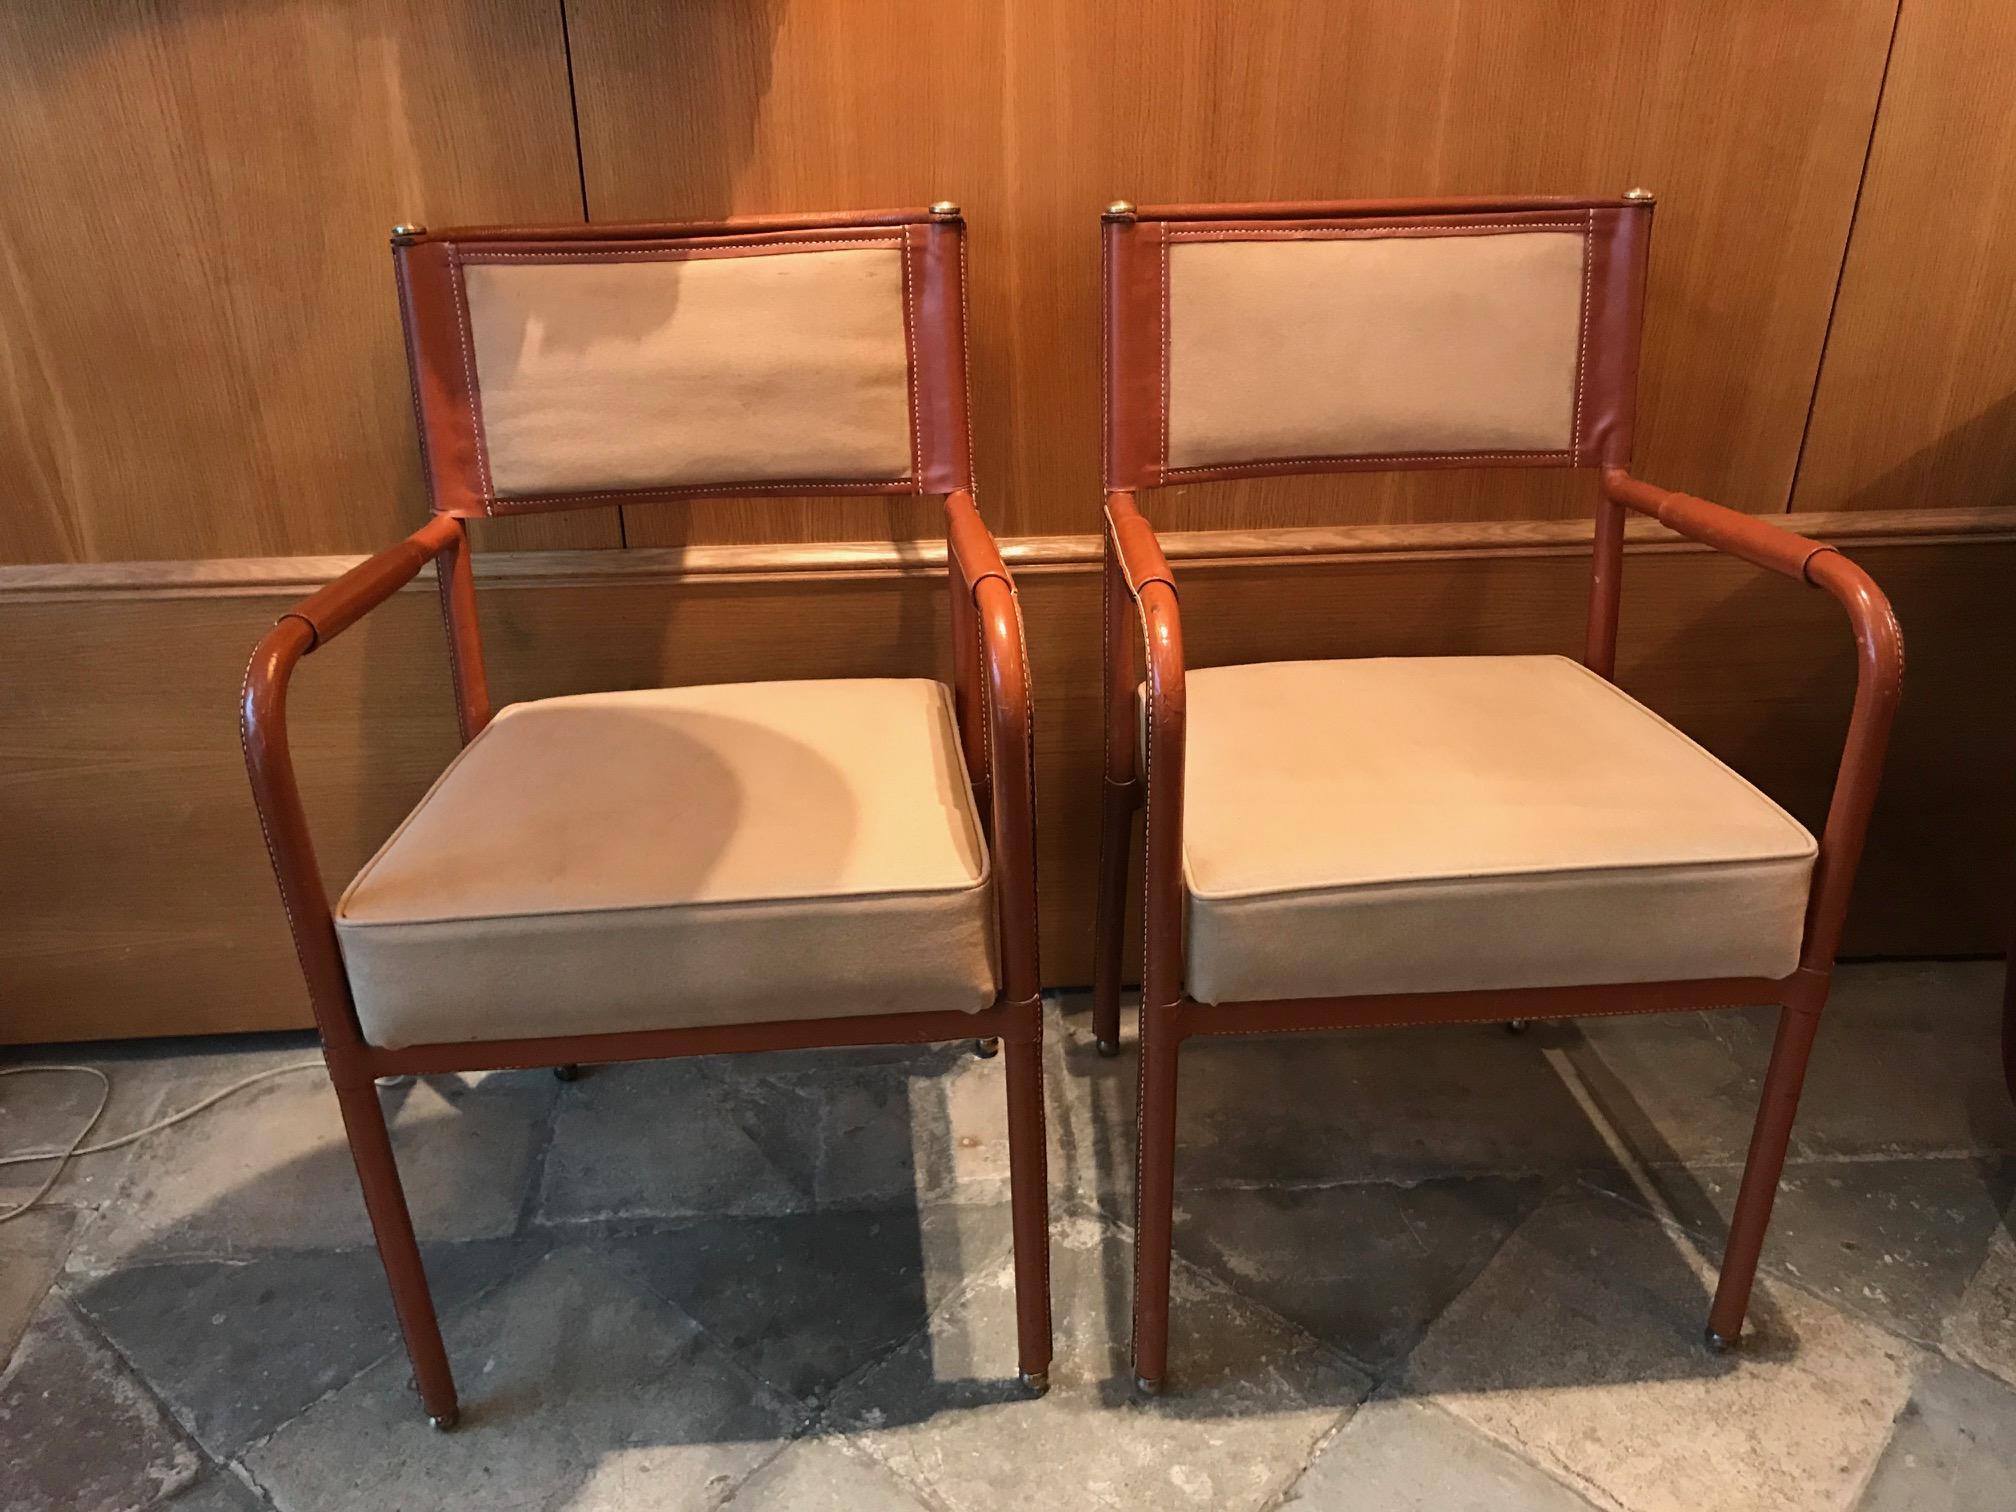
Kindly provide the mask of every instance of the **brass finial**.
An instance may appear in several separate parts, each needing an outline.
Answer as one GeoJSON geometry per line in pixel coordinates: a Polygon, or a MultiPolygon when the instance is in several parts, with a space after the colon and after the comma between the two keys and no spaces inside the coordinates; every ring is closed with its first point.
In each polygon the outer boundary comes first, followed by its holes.
{"type": "Polygon", "coordinates": [[[1654,192],[1641,187],[1635,187],[1626,191],[1623,197],[1627,200],[1638,202],[1653,202],[1655,198],[1654,192]]]}
{"type": "Polygon", "coordinates": [[[393,227],[391,234],[392,245],[408,245],[426,234],[426,228],[420,225],[401,223],[393,227]]]}
{"type": "Polygon", "coordinates": [[[930,205],[929,210],[934,217],[945,218],[957,218],[960,214],[960,207],[956,202],[949,200],[940,200],[930,205]]]}
{"type": "Polygon", "coordinates": [[[1105,209],[1103,218],[1117,220],[1131,220],[1135,218],[1136,208],[1133,202],[1122,199],[1115,199],[1105,209]]]}

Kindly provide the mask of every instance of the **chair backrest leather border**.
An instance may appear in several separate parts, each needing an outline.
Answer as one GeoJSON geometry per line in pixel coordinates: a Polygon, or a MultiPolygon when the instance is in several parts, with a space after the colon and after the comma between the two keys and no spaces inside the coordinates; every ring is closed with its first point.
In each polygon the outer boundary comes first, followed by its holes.
{"type": "Polygon", "coordinates": [[[1530,466],[1623,467],[1630,459],[1652,202],[1648,199],[1531,198],[1430,199],[1142,207],[1129,213],[1109,212],[1104,225],[1104,477],[1107,490],[1278,474],[1444,467],[1530,466]],[[1170,247],[1189,241],[1265,241],[1382,236],[1453,236],[1525,229],[1570,231],[1584,237],[1583,281],[1573,423],[1566,446],[1544,451],[1449,451],[1271,457],[1188,467],[1170,466],[1170,247]]]}
{"type": "Polygon", "coordinates": [[[944,494],[971,487],[964,227],[961,217],[919,210],[736,218],[712,222],[458,228],[394,236],[393,252],[424,469],[434,512],[464,518],[721,495],[944,494]],[[720,478],[669,486],[499,495],[486,465],[477,369],[471,347],[464,264],[513,258],[591,262],[656,257],[730,257],[768,253],[797,244],[828,247],[837,242],[901,249],[911,465],[903,478],[720,478]]]}

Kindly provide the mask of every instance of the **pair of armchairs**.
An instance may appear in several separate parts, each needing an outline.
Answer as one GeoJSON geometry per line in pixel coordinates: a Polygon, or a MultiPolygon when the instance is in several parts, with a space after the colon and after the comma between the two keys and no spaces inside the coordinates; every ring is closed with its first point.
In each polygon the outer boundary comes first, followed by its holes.
{"type": "MultiPolygon", "coordinates": [[[[1043,1391],[1051,1361],[1029,671],[1014,584],[972,498],[962,220],[948,203],[926,211],[645,225],[395,232],[394,253],[433,519],[282,616],[250,660],[241,724],[253,791],[421,1397],[436,1426],[453,1426],[458,1405],[374,1078],[785,1048],[971,1039],[1005,1045],[1020,1379],[1043,1391]],[[947,514],[952,680],[784,682],[592,694],[491,707],[465,521],[521,512],[730,494],[942,494],[947,514]],[[295,666],[435,563],[462,752],[333,906],[324,890],[288,751],[285,697],[295,666]]],[[[1101,1051],[1118,1054],[1123,914],[1135,813],[1142,815],[1144,883],[1135,1373],[1153,1391],[1166,1373],[1178,1048],[1188,1036],[1777,1004],[1782,1019],[1709,1331],[1718,1344],[1738,1335],[1899,689],[1900,640],[1881,591],[1844,557],[1768,524],[1627,476],[1650,197],[1109,209],[1105,220],[1106,742],[1093,1014],[1101,1051]],[[1601,473],[1587,647],[1581,662],[1548,657],[1341,661],[1185,670],[1175,579],[1134,496],[1156,486],[1288,472],[1495,465],[1588,467],[1601,473]],[[1836,795],[1821,840],[1611,683],[1625,509],[1840,598],[1863,655],[1836,795]]]]}

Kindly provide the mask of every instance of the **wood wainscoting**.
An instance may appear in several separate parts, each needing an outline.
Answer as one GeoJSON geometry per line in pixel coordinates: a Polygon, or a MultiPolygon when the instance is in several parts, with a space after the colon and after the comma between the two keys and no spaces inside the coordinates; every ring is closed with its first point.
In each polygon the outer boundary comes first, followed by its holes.
{"type": "MultiPolygon", "coordinates": [[[[355,559],[289,558],[0,568],[0,628],[8,734],[0,757],[0,1043],[303,1026],[309,1015],[240,764],[234,705],[248,651],[276,614],[355,559]]],[[[874,542],[489,555],[478,560],[487,648],[499,703],[572,691],[765,678],[944,674],[948,662],[941,545],[874,542]],[[813,605],[834,633],[807,635],[813,605]]],[[[1798,514],[1786,522],[1849,549],[1894,596],[1911,651],[1904,709],[1854,911],[1848,950],[1860,955],[1999,951],[2016,833],[2016,619],[2005,608],[2016,567],[2016,510],[1798,514]]],[[[1195,664],[1301,657],[1578,651],[1587,578],[1586,520],[1171,534],[1195,664]]],[[[1824,808],[1854,674],[1849,635],[1831,602],[1636,523],[1626,573],[1618,680],[1815,826],[1824,808]]],[[[437,605],[426,577],[305,666],[296,683],[293,742],[332,891],[373,850],[454,752],[455,739],[437,605]]],[[[1044,979],[1060,986],[1087,980],[1099,772],[1097,538],[1061,535],[1006,542],[1025,603],[1036,689],[1044,979]]]]}

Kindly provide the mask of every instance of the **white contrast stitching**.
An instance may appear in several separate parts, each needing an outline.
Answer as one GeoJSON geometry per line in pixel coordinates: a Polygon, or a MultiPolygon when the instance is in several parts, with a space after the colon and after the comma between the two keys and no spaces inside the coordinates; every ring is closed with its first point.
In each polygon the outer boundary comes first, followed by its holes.
{"type": "Polygon", "coordinates": [[[1102,230],[1101,247],[1102,256],[1100,302],[1101,322],[1100,375],[1102,418],[1101,437],[1101,462],[1102,486],[1110,488],[1113,483],[1111,455],[1111,436],[1113,425],[1112,398],[1112,350],[1111,311],[1113,300],[1111,234],[1102,230]]]}
{"type": "Polygon", "coordinates": [[[921,409],[919,363],[920,339],[911,266],[914,245],[910,227],[906,225],[903,230],[900,254],[904,291],[904,310],[907,366],[906,375],[912,422],[911,449],[911,478],[921,478],[921,409]]]}
{"type": "Polygon", "coordinates": [[[1141,1326],[1141,1230],[1145,1213],[1143,1178],[1145,1163],[1145,1133],[1150,1027],[1150,896],[1153,858],[1152,839],[1152,764],[1156,701],[1152,662],[1152,645],[1145,608],[1135,596],[1143,643],[1146,705],[1142,786],[1144,856],[1142,929],[1143,949],[1140,1001],[1137,1016],[1137,1103],[1136,1238],[1134,1261],[1134,1295],[1133,1330],[1137,1349],[1141,1326]]]}
{"type": "Polygon", "coordinates": [[[466,285],[458,248],[450,242],[447,252],[453,283],[468,397],[471,427],[477,455],[481,493],[486,515],[493,513],[491,506],[496,497],[489,467],[475,371],[466,285]]]}
{"type": "Polygon", "coordinates": [[[894,479],[873,479],[854,482],[817,482],[786,480],[774,483],[683,485],[585,493],[569,493],[500,497],[490,501],[503,506],[505,512],[545,505],[607,500],[644,500],[680,496],[712,496],[742,493],[781,495],[818,491],[834,491],[854,493],[896,492],[914,485],[914,476],[894,479]]]}
{"type": "Polygon", "coordinates": [[[1589,338],[1594,254],[1594,209],[1588,212],[1588,223],[1584,238],[1582,318],[1576,377],[1576,392],[1574,418],[1571,434],[1570,466],[1578,465],[1580,456],[1583,399],[1586,383],[1588,342],[1589,338]]]}
{"type": "Polygon", "coordinates": [[[1160,452],[1156,460],[1161,477],[1168,477],[1169,434],[1170,298],[1170,281],[1169,260],[1170,238],[1164,226],[1161,253],[1162,272],[1160,296],[1161,324],[1160,452]]]}
{"type": "MultiPolygon", "coordinates": [[[[264,804],[255,800],[255,807],[271,869],[275,877],[299,967],[312,993],[313,980],[308,968],[294,911],[278,863],[264,804]]],[[[253,668],[264,639],[249,656],[241,683],[240,722],[241,756],[249,771],[251,767],[248,721],[246,711],[251,689],[250,682],[253,668]]]]}
{"type": "Polygon", "coordinates": [[[1269,238],[1314,240],[1343,238],[1372,233],[1416,233],[1426,237],[1448,236],[1483,230],[1524,231],[1556,229],[1580,230],[1582,223],[1574,221],[1523,222],[1404,225],[1331,225],[1300,228],[1260,228],[1192,231],[1165,230],[1165,246],[1168,239],[1197,240],[1239,240],[1269,238]]]}
{"type": "Polygon", "coordinates": [[[1264,461],[1226,462],[1163,470],[1168,477],[1224,472],[1280,471],[1313,464],[1340,462],[1362,462],[1479,461],[1502,461],[1522,459],[1569,459],[1573,453],[1566,449],[1553,451],[1521,452],[1482,452],[1379,454],[1347,454],[1300,457],[1264,461]]]}
{"type": "MultiPolygon", "coordinates": [[[[957,232],[958,240],[961,303],[959,332],[962,375],[966,453],[965,483],[970,491],[977,491],[977,466],[973,446],[973,415],[970,343],[970,323],[966,234],[962,226],[957,232]]],[[[921,481],[921,466],[917,472],[921,481]]]]}
{"type": "Polygon", "coordinates": [[[779,247],[795,250],[824,250],[868,246],[895,250],[907,245],[907,226],[903,236],[880,235],[803,241],[784,240],[732,243],[715,246],[669,247],[626,250],[598,250],[590,249],[525,252],[476,252],[460,255],[459,260],[469,262],[538,261],[692,260],[729,255],[752,248],[779,247]]]}

